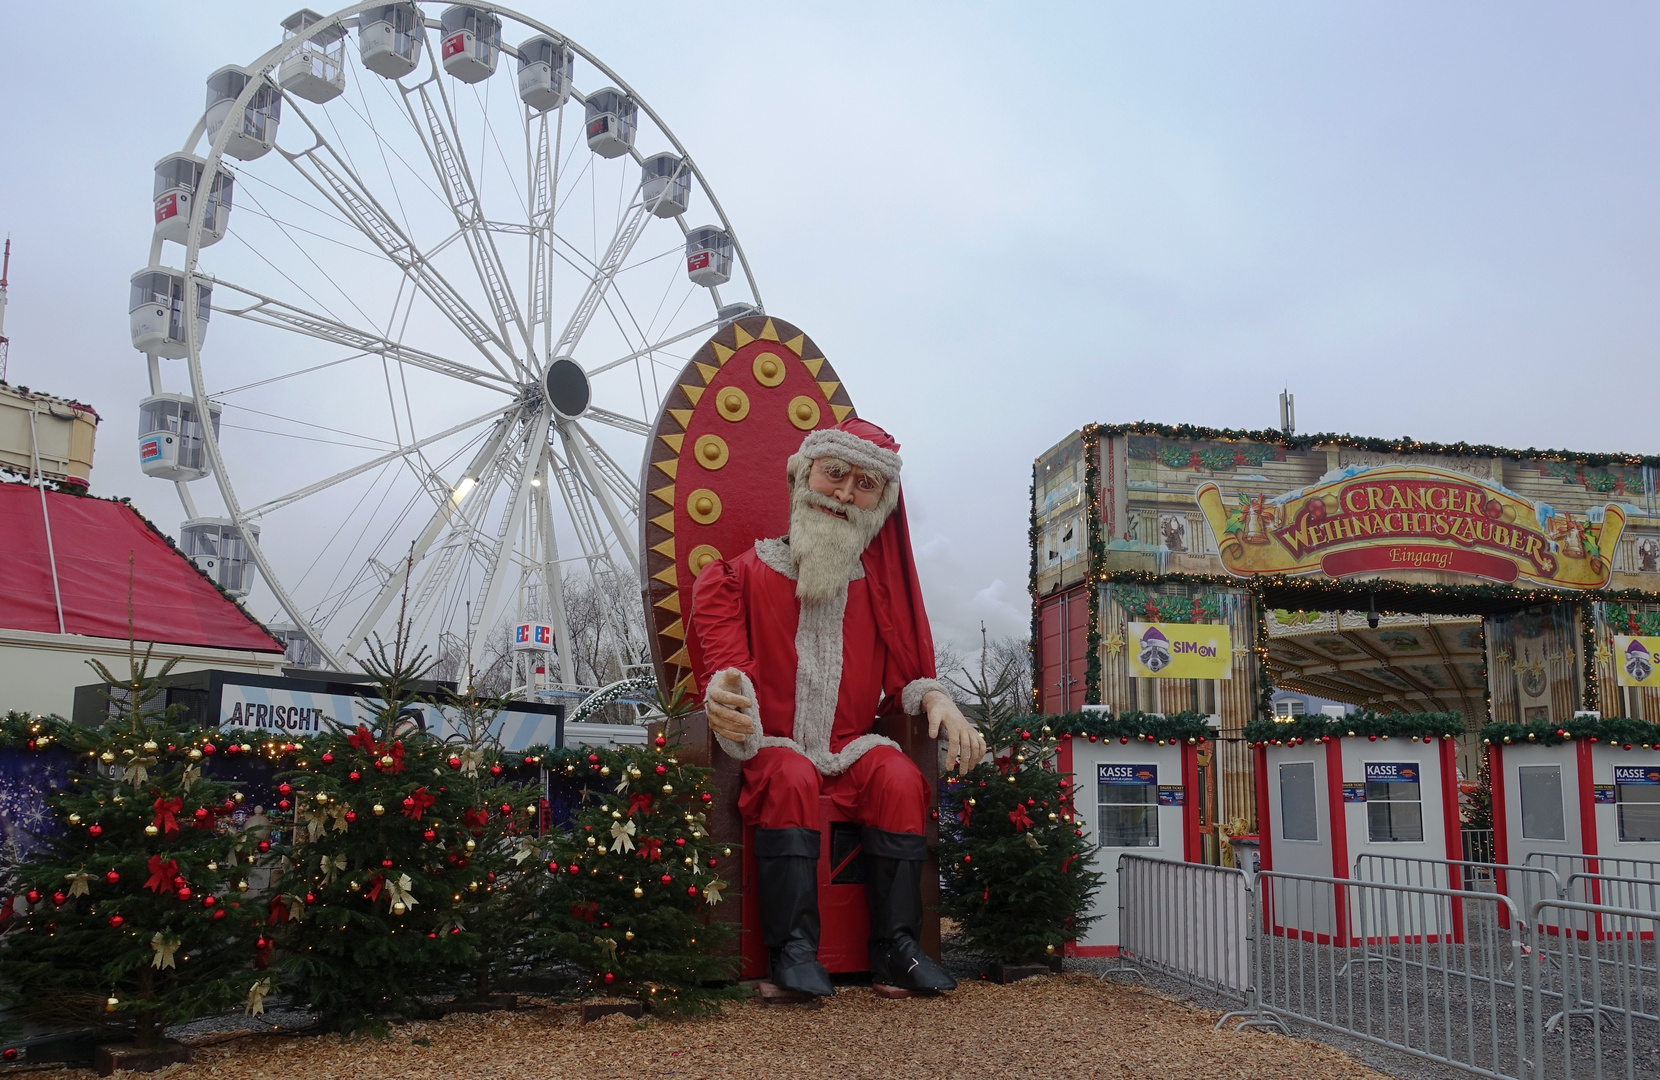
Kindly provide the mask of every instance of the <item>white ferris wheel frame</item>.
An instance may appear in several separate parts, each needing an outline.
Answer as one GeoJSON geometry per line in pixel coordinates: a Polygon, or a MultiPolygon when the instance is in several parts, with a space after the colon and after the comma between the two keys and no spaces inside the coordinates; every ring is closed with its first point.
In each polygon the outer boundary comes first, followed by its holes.
{"type": "MultiPolygon", "coordinates": [[[[557,434],[569,462],[576,466],[598,503],[637,581],[641,562],[637,546],[637,503],[619,510],[608,488],[627,488],[631,483],[574,418],[563,417],[545,397],[539,405],[522,399],[411,443],[245,511],[233,487],[210,415],[196,317],[199,283],[226,288],[255,302],[234,315],[260,309],[268,324],[282,325],[325,341],[344,344],[472,382],[500,382],[505,388],[543,381],[549,366],[576,346],[644,223],[644,201],[639,199],[618,225],[610,246],[557,344],[552,341],[551,286],[544,273],[544,347],[535,373],[524,364],[538,360],[530,326],[517,309],[511,326],[497,298],[505,286],[489,277],[502,268],[483,265],[474,244],[493,249],[491,221],[465,221],[454,203],[459,236],[468,244],[497,318],[494,333],[407,237],[407,261],[401,264],[405,281],[428,298],[490,361],[496,372],[475,369],[374,334],[370,334],[196,271],[204,220],[202,213],[190,213],[184,262],[183,319],[191,393],[199,417],[203,447],[223,504],[260,576],[286,615],[335,671],[348,671],[349,661],[403,589],[406,572],[422,560],[448,524],[460,513],[460,506],[485,469],[499,460],[503,444],[522,426],[521,447],[535,447],[533,463],[528,449],[496,545],[480,610],[468,619],[483,628],[497,603],[505,575],[501,572],[527,507],[528,489],[539,486],[544,525],[551,534],[550,434],[557,434]],[[277,576],[249,523],[255,517],[403,457],[441,439],[486,422],[496,415],[495,426],[456,483],[442,492],[436,512],[412,545],[409,561],[391,569],[374,600],[339,649],[331,646],[277,576]],[[492,357],[473,329],[462,324],[454,305],[466,308],[477,328],[496,341],[518,369],[512,376],[492,357]],[[506,345],[509,329],[518,329],[526,344],[522,357],[506,345]],[[448,294],[453,304],[430,290],[448,294]]],[[[472,6],[506,20],[512,20],[564,45],[605,76],[646,114],[682,160],[730,240],[756,313],[764,313],[764,305],[742,245],[709,183],[683,144],[651,106],[621,77],[583,46],[539,20],[498,5],[477,3],[472,6]]],[[[231,107],[230,118],[240,117],[260,87],[276,83],[267,78],[279,62],[331,27],[349,28],[362,11],[383,6],[384,0],[352,4],[290,36],[245,68],[250,77],[231,107]]],[[[429,38],[423,42],[427,71],[407,87],[402,78],[392,79],[421,137],[449,143],[464,160],[460,145],[446,130],[423,92],[429,130],[420,129],[410,96],[432,84],[449,111],[439,59],[429,38]]],[[[544,538],[541,574],[549,599],[563,684],[576,685],[558,569],[546,559],[550,537],[544,538]]],[[[227,118],[209,145],[197,191],[211,192],[226,146],[238,124],[227,118]]],[[[715,319],[583,372],[590,377],[688,338],[713,331],[720,323],[715,319]]],[[[286,90],[279,90],[289,111],[303,120],[315,140],[311,148],[292,155],[272,145],[289,163],[330,145],[286,90]]],[[[644,423],[590,406],[581,414],[649,438],[650,420],[644,423]]],[[[199,517],[186,480],[173,481],[187,518],[199,517]]],[[[546,231],[545,248],[553,248],[554,207],[550,194],[545,225],[540,231],[528,220],[523,232],[546,231]]],[[[158,353],[146,353],[152,393],[162,392],[158,353]]],[[[207,133],[205,111],[182,148],[190,154],[207,133]]],[[[481,658],[487,636],[478,633],[470,646],[468,677],[481,658]]],[[[159,232],[152,239],[149,265],[159,265],[163,242],[159,232]]],[[[518,46],[500,42],[501,55],[518,58],[518,46]]],[[[572,86],[569,99],[585,105],[587,96],[572,86]]],[[[422,33],[440,26],[422,13],[422,33]]],[[[708,287],[717,312],[721,305],[718,287],[708,287]]],[[[361,193],[372,190],[353,174],[349,178],[361,193]]],[[[643,157],[632,145],[626,155],[639,164],[643,157]]],[[[609,545],[601,545],[598,557],[610,562],[609,545]]],[[[444,167],[435,156],[431,163],[442,180],[444,167]]],[[[676,216],[683,233],[690,232],[682,214],[676,216]]],[[[336,154],[337,167],[350,172],[350,167],[336,154]]],[[[437,0],[416,0],[417,7],[434,4],[437,0]]],[[[583,546],[591,567],[596,557],[583,546]]],[[[395,263],[400,262],[382,247],[382,254],[395,263]]],[[[574,521],[581,540],[584,523],[574,521]]],[[[550,147],[557,166],[558,145],[550,147]]],[[[440,480],[435,470],[427,481],[440,480]]],[[[542,148],[548,148],[544,127],[542,148]]]]}

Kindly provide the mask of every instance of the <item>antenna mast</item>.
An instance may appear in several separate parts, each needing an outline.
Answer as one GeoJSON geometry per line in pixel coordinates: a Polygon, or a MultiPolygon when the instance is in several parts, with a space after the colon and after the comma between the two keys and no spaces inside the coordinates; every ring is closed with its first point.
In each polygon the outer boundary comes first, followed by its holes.
{"type": "Polygon", "coordinates": [[[9,264],[11,241],[8,235],[4,247],[3,264],[0,264],[0,382],[5,382],[9,352],[9,340],[4,334],[4,316],[7,300],[7,289],[9,273],[9,264]]]}

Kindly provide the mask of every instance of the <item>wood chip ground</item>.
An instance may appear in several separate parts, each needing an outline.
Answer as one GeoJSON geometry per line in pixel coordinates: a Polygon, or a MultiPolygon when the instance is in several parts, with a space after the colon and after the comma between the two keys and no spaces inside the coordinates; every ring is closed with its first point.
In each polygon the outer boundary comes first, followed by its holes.
{"type": "MultiPolygon", "coordinates": [[[[612,1016],[579,1028],[574,1005],[477,1015],[455,1014],[439,1022],[399,1025],[383,1040],[342,1041],[332,1036],[257,1036],[197,1049],[195,1062],[148,1075],[171,1080],[215,1077],[247,1080],[535,1080],[539,1078],[741,1078],[745,1080],[926,1080],[969,1077],[982,1080],[1040,1077],[1189,1080],[1375,1080],[1383,1075],[1320,1043],[1259,1032],[1212,1032],[1216,1015],[1141,989],[1100,982],[1085,974],[1071,974],[1002,986],[976,981],[935,999],[883,1000],[865,988],[843,987],[833,999],[814,1006],[765,1007],[753,1002],[729,1005],[718,1018],[677,1022],[612,1016]]],[[[87,1080],[87,1071],[39,1071],[30,1077],[87,1080]]]]}

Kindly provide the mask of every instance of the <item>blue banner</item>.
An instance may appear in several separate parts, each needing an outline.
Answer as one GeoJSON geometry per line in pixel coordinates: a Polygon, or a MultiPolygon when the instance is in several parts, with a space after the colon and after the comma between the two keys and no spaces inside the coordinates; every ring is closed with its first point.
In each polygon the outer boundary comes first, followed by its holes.
{"type": "Polygon", "coordinates": [[[1420,767],[1418,763],[1365,763],[1365,780],[1369,783],[1389,783],[1420,784],[1420,767]]]}
{"type": "Polygon", "coordinates": [[[1102,764],[1098,766],[1098,784],[1157,786],[1157,767],[1153,765],[1135,765],[1102,764]]]}
{"type": "Polygon", "coordinates": [[[1660,766],[1614,766],[1614,781],[1616,785],[1627,785],[1660,786],[1660,766]]]}

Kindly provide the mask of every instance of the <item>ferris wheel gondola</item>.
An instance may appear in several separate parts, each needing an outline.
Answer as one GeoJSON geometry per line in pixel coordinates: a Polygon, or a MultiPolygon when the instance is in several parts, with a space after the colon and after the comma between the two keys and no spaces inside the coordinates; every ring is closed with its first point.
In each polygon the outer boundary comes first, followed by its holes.
{"type": "Polygon", "coordinates": [[[693,158],[634,89],[580,45],[538,21],[490,4],[357,4],[327,16],[305,8],[282,22],[282,41],[250,64],[222,66],[209,77],[206,109],[181,148],[155,167],[156,224],[148,264],[132,277],[132,342],[149,360],[150,392],[141,404],[141,454],[148,474],[174,482],[186,515],[180,546],[224,587],[280,623],[294,660],[342,669],[401,617],[428,643],[465,642],[465,670],[478,667],[504,625],[528,619],[553,626],[552,648],[542,657],[511,651],[516,686],[541,664],[576,686],[581,627],[611,655],[586,657],[592,683],[619,678],[642,659],[647,640],[637,603],[568,609],[564,580],[573,570],[601,583],[637,582],[640,471],[653,418],[688,355],[718,326],[762,309],[760,297],[729,222],[693,158]]]}

